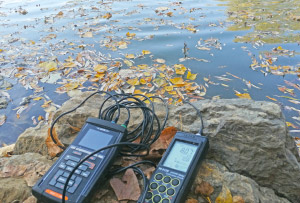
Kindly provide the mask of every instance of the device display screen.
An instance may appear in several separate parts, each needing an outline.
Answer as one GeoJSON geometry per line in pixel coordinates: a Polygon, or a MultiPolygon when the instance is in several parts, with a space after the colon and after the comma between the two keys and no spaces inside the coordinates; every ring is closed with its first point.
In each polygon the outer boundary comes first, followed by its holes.
{"type": "Polygon", "coordinates": [[[164,166],[174,169],[184,172],[186,172],[194,156],[198,146],[184,142],[179,141],[175,141],[172,148],[164,162],[163,165],[164,166]]]}
{"type": "Polygon", "coordinates": [[[89,149],[97,150],[108,145],[113,136],[109,134],[99,131],[93,129],[89,129],[87,132],[78,144],[84,147],[91,148],[89,149]]]}

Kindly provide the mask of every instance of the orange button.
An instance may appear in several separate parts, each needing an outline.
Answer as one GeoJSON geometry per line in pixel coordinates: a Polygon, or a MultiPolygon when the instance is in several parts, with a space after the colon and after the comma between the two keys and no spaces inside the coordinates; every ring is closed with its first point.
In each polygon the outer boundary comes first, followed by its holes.
{"type": "MultiPolygon", "coordinates": [[[[57,198],[62,199],[62,194],[59,193],[49,189],[46,189],[45,192],[57,198]]],[[[69,197],[65,196],[65,200],[68,200],[68,198],[69,197]]]]}

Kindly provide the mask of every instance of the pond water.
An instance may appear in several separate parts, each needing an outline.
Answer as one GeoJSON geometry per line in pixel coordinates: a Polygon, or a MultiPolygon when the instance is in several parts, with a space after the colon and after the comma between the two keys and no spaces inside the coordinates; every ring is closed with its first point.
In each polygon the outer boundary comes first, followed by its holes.
{"type": "Polygon", "coordinates": [[[89,1],[85,0],[67,1],[35,1],[6,0],[0,2],[0,75],[5,77],[0,82],[0,96],[8,102],[7,108],[0,109],[0,144],[9,144],[15,142],[17,138],[26,128],[36,125],[40,120],[50,121],[54,111],[74,93],[98,89],[115,90],[119,88],[129,92],[140,91],[163,96],[172,104],[176,104],[182,95],[187,100],[250,97],[254,100],[263,100],[275,102],[281,105],[287,120],[291,136],[298,137],[300,124],[299,109],[299,68],[300,16],[297,16],[299,6],[297,1],[268,1],[225,0],[219,1],[207,0],[199,1],[193,0],[177,1],[89,1]],[[135,74],[129,75],[131,79],[127,82],[124,75],[116,75],[120,70],[133,69],[135,74]],[[173,80],[171,79],[183,77],[183,81],[173,80]],[[189,71],[194,75],[187,76],[189,71]]]}

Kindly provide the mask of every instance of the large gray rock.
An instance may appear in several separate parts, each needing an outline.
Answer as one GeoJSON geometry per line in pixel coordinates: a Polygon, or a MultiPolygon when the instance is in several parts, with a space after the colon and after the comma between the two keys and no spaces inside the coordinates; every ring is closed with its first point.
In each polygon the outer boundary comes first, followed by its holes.
{"type": "Polygon", "coordinates": [[[45,173],[50,167],[53,163],[53,161],[49,160],[45,157],[35,153],[28,153],[21,155],[15,155],[11,157],[0,158],[0,198],[1,202],[5,202],[22,201],[26,200],[31,194],[31,188],[40,177],[45,174],[45,173]]]}
{"type": "MultiPolygon", "coordinates": [[[[194,187],[201,184],[202,180],[208,182],[214,188],[214,192],[211,195],[211,199],[215,200],[221,191],[223,186],[226,186],[230,191],[233,196],[240,196],[244,199],[245,203],[263,202],[276,203],[287,203],[291,202],[284,198],[282,198],[276,195],[273,190],[268,188],[259,186],[255,181],[245,176],[235,173],[229,172],[227,168],[220,164],[215,161],[209,160],[205,160],[202,164],[196,178],[195,182],[194,182],[192,191],[194,191],[194,187]]],[[[206,202],[199,195],[198,198],[199,202],[206,202]]],[[[191,191],[189,196],[194,197],[195,195],[191,191]]]]}
{"type": "MultiPolygon", "coordinates": [[[[285,124],[285,120],[279,106],[273,103],[267,102],[260,102],[242,99],[233,99],[229,100],[205,100],[194,103],[202,112],[204,123],[204,135],[208,136],[210,143],[208,158],[216,161],[225,166],[231,172],[243,175],[252,179],[260,186],[272,188],[265,193],[271,194],[272,190],[280,196],[284,197],[293,202],[300,202],[300,160],[294,140],[289,135],[285,124]]],[[[72,113],[60,119],[56,126],[56,128],[62,142],[67,144],[71,142],[77,134],[73,127],[80,128],[88,117],[96,117],[103,98],[99,96],[95,96],[84,105],[72,113]]],[[[180,130],[194,133],[198,131],[200,126],[200,120],[193,108],[187,104],[177,107],[169,105],[170,113],[167,126],[176,126],[180,130]]],[[[65,103],[54,116],[56,117],[63,112],[71,110],[91,93],[83,93],[82,95],[74,97],[65,103]]],[[[16,144],[20,148],[24,148],[18,152],[37,151],[31,143],[20,139],[16,144]]],[[[141,116],[140,112],[132,112],[130,125],[133,126],[140,122],[141,116]]],[[[156,104],[158,117],[163,119],[164,113],[163,106],[160,104],[156,104]]],[[[31,133],[25,138],[29,140],[33,139],[37,134],[31,133]]],[[[34,146],[40,146],[44,143],[43,139],[39,139],[34,146]]],[[[257,200],[253,196],[254,202],[257,200]]]]}
{"type": "Polygon", "coordinates": [[[0,95],[0,109],[5,108],[7,107],[8,103],[5,97],[1,97],[0,95]]]}

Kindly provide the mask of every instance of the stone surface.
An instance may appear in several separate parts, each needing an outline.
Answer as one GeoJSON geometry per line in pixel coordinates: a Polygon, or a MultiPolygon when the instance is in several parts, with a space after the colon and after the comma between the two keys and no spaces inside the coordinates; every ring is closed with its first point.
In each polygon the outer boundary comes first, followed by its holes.
{"type": "Polygon", "coordinates": [[[4,147],[1,147],[0,150],[0,157],[7,156],[8,153],[12,153],[14,149],[15,144],[10,144],[12,145],[8,145],[4,147]]]}
{"type": "MultiPolygon", "coordinates": [[[[215,161],[209,160],[205,160],[202,164],[198,173],[195,181],[191,190],[194,191],[195,186],[201,184],[202,181],[206,181],[212,185],[215,191],[210,196],[212,200],[215,200],[221,191],[222,187],[225,185],[230,191],[233,196],[238,196],[242,197],[245,203],[264,202],[281,203],[287,203],[291,202],[284,198],[282,198],[276,195],[273,190],[268,188],[259,186],[255,181],[245,176],[235,173],[230,172],[226,167],[220,164],[215,161]]],[[[200,202],[206,202],[199,195],[198,198],[200,202]]],[[[192,191],[189,195],[193,197],[194,195],[192,191]]]]}
{"type": "Polygon", "coordinates": [[[11,157],[7,158],[0,158],[0,198],[1,202],[9,202],[18,201],[22,202],[31,196],[31,188],[34,183],[48,170],[53,163],[53,161],[49,160],[45,157],[36,153],[27,153],[22,155],[15,155],[11,157]]]}
{"type": "Polygon", "coordinates": [[[5,80],[3,76],[0,76],[0,89],[4,89],[11,88],[13,85],[9,82],[5,80]]]}
{"type": "MultiPolygon", "coordinates": [[[[240,99],[232,99],[230,100],[205,100],[194,103],[202,112],[204,123],[204,135],[208,136],[210,143],[208,158],[222,164],[215,169],[227,174],[225,179],[228,184],[233,196],[238,195],[243,197],[246,202],[267,202],[278,196],[283,197],[292,202],[300,202],[300,172],[299,157],[295,143],[288,133],[283,115],[278,105],[270,102],[258,102],[250,100],[240,99]],[[254,195],[250,196],[245,193],[252,191],[254,195]],[[232,187],[235,184],[240,186],[236,188],[232,187]]],[[[76,135],[73,127],[81,128],[87,117],[97,117],[99,106],[103,103],[103,98],[99,96],[94,96],[94,98],[88,101],[81,107],[67,116],[62,117],[55,126],[62,142],[66,144],[70,143],[76,135]]],[[[176,126],[179,130],[194,133],[198,131],[200,126],[200,120],[193,108],[187,104],[178,107],[172,106],[169,107],[170,113],[167,126],[176,126]]],[[[22,134],[23,138],[18,139],[16,144],[14,153],[19,154],[27,152],[37,152],[43,154],[47,153],[44,144],[44,140],[46,139],[48,126],[39,126],[28,130],[22,134]]],[[[63,105],[55,115],[55,118],[62,113],[71,110],[91,93],[84,93],[74,97],[63,105]]],[[[139,111],[131,114],[130,126],[135,126],[140,122],[141,114],[139,111]]],[[[156,112],[159,118],[163,118],[164,114],[164,110],[162,104],[156,104],[157,109],[156,112]]],[[[218,185],[214,192],[220,192],[221,186],[218,191],[218,185]]],[[[216,181],[221,181],[221,179],[216,179],[216,181]]]]}
{"type": "Polygon", "coordinates": [[[19,136],[14,148],[13,153],[17,155],[18,154],[23,154],[28,152],[32,152],[39,153],[46,156],[48,151],[45,143],[48,133],[47,134],[49,126],[45,125],[42,121],[36,127],[32,127],[27,129],[19,136]]]}

